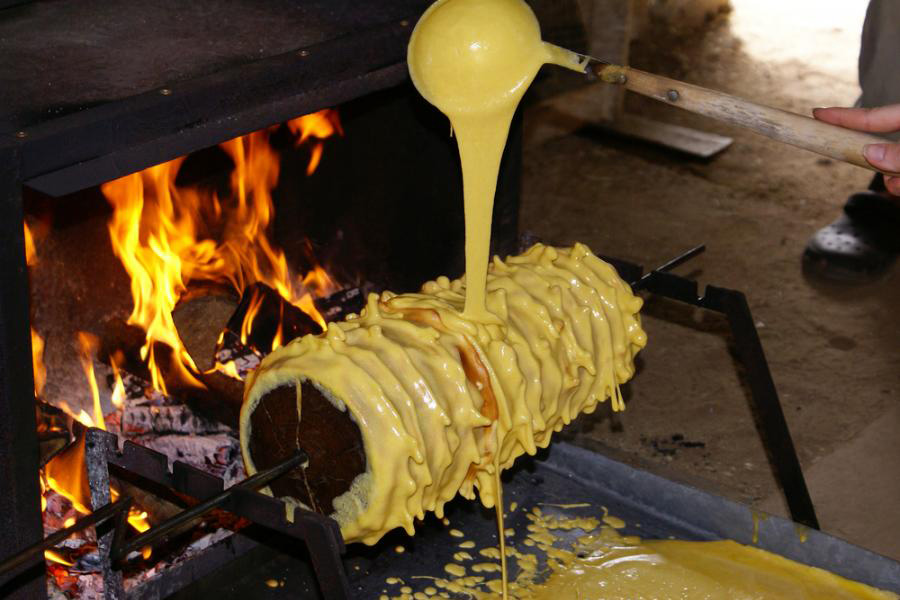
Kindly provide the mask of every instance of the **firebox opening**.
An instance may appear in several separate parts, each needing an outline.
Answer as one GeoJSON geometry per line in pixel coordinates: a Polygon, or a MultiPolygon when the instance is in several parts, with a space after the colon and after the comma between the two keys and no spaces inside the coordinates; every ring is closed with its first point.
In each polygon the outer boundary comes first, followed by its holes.
{"type": "MultiPolygon", "coordinates": [[[[446,121],[414,93],[411,85],[403,85],[234,139],[102,185],[57,198],[25,188],[32,308],[32,335],[39,420],[45,431],[42,485],[46,528],[55,532],[91,510],[82,447],[82,425],[97,426],[224,479],[226,486],[244,478],[236,427],[245,377],[265,354],[299,336],[320,333],[327,323],[362,309],[367,293],[383,290],[410,291],[438,275],[460,276],[463,265],[462,194],[457,153],[446,121]],[[66,438],[76,441],[60,451],[66,438]]],[[[289,495],[325,514],[333,512],[332,502],[366,466],[358,427],[346,418],[348,447],[335,449],[304,431],[301,446],[311,457],[306,476],[331,478],[334,484],[326,497],[310,498],[301,482],[284,479],[274,492],[289,495]]],[[[506,255],[516,247],[521,133],[517,119],[504,160],[495,209],[494,252],[506,255]]],[[[89,560],[97,541],[77,535],[72,544],[54,554],[52,572],[58,585],[85,586],[84,577],[65,579],[89,560]]],[[[118,480],[112,494],[135,494],[139,501],[130,520],[137,531],[166,519],[166,504],[118,480]]],[[[190,535],[141,564],[165,565],[165,553],[198,543],[190,535]]],[[[254,447],[253,459],[261,469],[278,463],[282,457],[254,447]]],[[[237,526],[212,518],[200,531],[209,534],[237,526]]],[[[315,390],[302,389],[305,399],[315,405],[315,390]]],[[[293,388],[283,394],[297,400],[293,388]]]]}

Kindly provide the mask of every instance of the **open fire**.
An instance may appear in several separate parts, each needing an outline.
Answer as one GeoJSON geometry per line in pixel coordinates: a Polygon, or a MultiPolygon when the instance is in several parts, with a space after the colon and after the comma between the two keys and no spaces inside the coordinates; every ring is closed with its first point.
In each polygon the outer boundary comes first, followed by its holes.
{"type": "MultiPolygon", "coordinates": [[[[320,267],[301,277],[291,272],[283,252],[272,245],[267,234],[274,211],[272,192],[278,181],[280,163],[278,155],[268,142],[274,127],[234,139],[220,145],[233,161],[230,196],[222,199],[214,189],[195,187],[179,188],[175,182],[185,156],[105,184],[101,189],[115,210],[108,227],[114,251],[130,275],[134,309],[127,323],[141,327],[147,334],[141,353],[150,370],[154,388],[166,394],[166,379],[176,378],[180,383],[202,388],[197,368],[180,339],[171,313],[191,282],[210,282],[229,286],[240,296],[252,283],[265,283],[291,304],[298,307],[324,327],[326,323],[313,304],[313,298],[331,293],[335,285],[320,267]],[[157,342],[169,347],[168,359],[161,359],[155,351],[157,342]]],[[[299,144],[311,140],[314,144],[306,174],[313,174],[321,158],[322,140],[341,130],[335,111],[325,110],[286,123],[299,144]]],[[[257,311],[250,310],[241,329],[245,341],[257,311]]]]}
{"type": "MultiPolygon", "coordinates": [[[[135,388],[123,350],[109,354],[113,411],[105,414],[93,361],[100,358],[100,339],[80,330],[73,341],[86,379],[76,385],[87,385],[93,402],[91,412],[58,402],[73,423],[139,436],[152,431],[152,426],[135,425],[135,419],[160,419],[169,414],[191,415],[189,408],[159,398],[186,388],[206,389],[204,376],[218,372],[240,380],[249,364],[238,365],[226,346],[225,331],[220,332],[213,366],[201,369],[186,348],[172,315],[181,299],[196,285],[215,287],[243,300],[240,327],[234,327],[235,341],[258,358],[285,343],[296,333],[285,330],[285,306],[296,307],[323,330],[327,323],[313,301],[336,292],[337,286],[325,269],[313,261],[308,272],[298,273],[291,270],[284,252],[271,241],[270,232],[274,214],[273,191],[280,177],[280,157],[269,139],[282,128],[292,136],[296,146],[305,145],[309,153],[306,175],[313,174],[321,161],[324,139],[343,132],[336,111],[325,110],[225,142],[219,146],[233,162],[228,191],[202,185],[179,185],[176,180],[187,157],[179,158],[104,184],[101,189],[114,211],[108,223],[111,246],[130,278],[133,309],[127,323],[145,332],[139,355],[149,379],[147,387],[129,395],[127,387],[135,388]],[[271,312],[272,302],[263,290],[274,291],[281,303],[273,330],[262,343],[253,328],[266,308],[271,312]]],[[[46,464],[40,477],[47,533],[71,525],[78,516],[90,513],[91,497],[85,463],[84,429],[75,425],[75,440],[46,464]]],[[[70,580],[77,561],[96,548],[96,539],[82,539],[65,547],[75,552],[49,550],[44,556],[54,564],[49,570],[59,585],[70,580]]],[[[40,398],[47,371],[43,361],[44,339],[32,328],[32,345],[36,396],[40,398]]],[[[133,507],[127,521],[139,532],[148,529],[153,516],[140,507],[133,507]]],[[[25,223],[27,262],[31,268],[39,263],[33,234],[25,223]]],[[[220,438],[230,436],[229,428],[206,424],[204,428],[222,445],[220,438]]],[[[227,460],[237,461],[238,455],[229,438],[225,443],[227,460]]],[[[222,476],[221,465],[215,465],[214,474],[222,476]]],[[[270,325],[274,315],[266,314],[265,319],[270,325]]],[[[112,486],[113,501],[120,491],[112,486]]]]}

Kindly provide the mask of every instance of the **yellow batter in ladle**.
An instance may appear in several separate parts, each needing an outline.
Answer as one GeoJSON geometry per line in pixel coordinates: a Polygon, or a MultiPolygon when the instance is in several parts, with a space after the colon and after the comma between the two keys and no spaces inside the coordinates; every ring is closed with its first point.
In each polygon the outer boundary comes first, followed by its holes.
{"type": "Polygon", "coordinates": [[[581,72],[585,65],[577,54],[542,41],[539,24],[533,12],[523,0],[438,0],[424,13],[413,32],[408,51],[409,70],[415,86],[424,97],[449,117],[458,142],[463,174],[466,230],[466,297],[464,317],[487,322],[492,317],[485,309],[485,286],[489,252],[492,210],[499,168],[511,121],[519,102],[540,68],[545,63],[555,64],[581,72]]]}

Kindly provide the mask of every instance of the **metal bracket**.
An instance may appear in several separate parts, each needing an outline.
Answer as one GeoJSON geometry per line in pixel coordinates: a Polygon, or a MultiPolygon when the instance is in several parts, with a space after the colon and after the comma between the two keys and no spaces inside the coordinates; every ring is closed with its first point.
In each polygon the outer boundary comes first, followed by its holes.
{"type": "Polygon", "coordinates": [[[752,405],[758,419],[757,428],[767,453],[771,468],[784,493],[792,520],[812,528],[819,529],[819,524],[778,395],[746,297],[739,291],[711,286],[707,286],[702,296],[698,293],[698,283],[666,272],[703,251],[704,246],[698,246],[652,271],[643,275],[643,267],[619,260],[605,257],[635,289],[643,289],[651,293],[722,314],[727,318],[740,362],[746,370],[752,405]]]}
{"type": "MultiPolygon", "coordinates": [[[[162,539],[179,525],[217,507],[258,524],[298,539],[307,545],[310,557],[323,597],[327,600],[348,600],[350,596],[349,586],[340,556],[344,551],[344,544],[338,524],[330,518],[299,508],[295,510],[292,523],[287,520],[285,506],[282,501],[255,491],[306,462],[307,457],[299,452],[280,465],[259,473],[226,490],[222,480],[181,462],[174,462],[172,470],[168,470],[168,459],[164,455],[126,440],[121,454],[117,452],[117,438],[109,433],[93,429],[88,431],[86,445],[89,450],[92,443],[104,446],[107,467],[118,468],[197,499],[202,502],[125,543],[123,528],[117,526],[115,540],[104,560],[114,567],[132,550],[141,548],[162,539]]],[[[133,590],[127,597],[138,597],[139,590],[133,590]]]]}
{"type": "MultiPolygon", "coordinates": [[[[85,434],[85,455],[94,511],[70,527],[57,532],[0,564],[0,573],[10,571],[34,559],[72,534],[91,526],[97,526],[105,600],[121,600],[163,595],[145,593],[144,584],[125,592],[120,568],[131,552],[164,540],[182,525],[215,508],[219,508],[268,528],[290,536],[306,544],[324,600],[350,600],[350,590],[341,559],[344,545],[338,524],[330,518],[299,508],[295,510],[292,523],[287,520],[284,502],[255,491],[307,462],[307,457],[299,451],[283,463],[256,474],[226,490],[222,480],[184,463],[175,461],[170,471],[166,455],[127,441],[119,454],[117,436],[98,429],[88,429],[85,434]],[[197,499],[200,503],[126,541],[128,511],[132,505],[131,497],[123,497],[112,503],[110,496],[110,470],[121,470],[145,480],[197,499]]],[[[187,560],[192,575],[185,584],[220,567],[257,544],[243,542],[241,552],[216,552],[211,565],[209,551],[187,560]],[[205,565],[192,564],[204,560],[205,565]]],[[[167,593],[178,591],[169,585],[167,593]]]]}

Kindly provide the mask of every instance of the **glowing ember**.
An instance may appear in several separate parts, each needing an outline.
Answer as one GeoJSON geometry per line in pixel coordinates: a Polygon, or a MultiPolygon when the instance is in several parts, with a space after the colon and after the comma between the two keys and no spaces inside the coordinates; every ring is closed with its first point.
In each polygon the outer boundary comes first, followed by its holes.
{"type": "MultiPolygon", "coordinates": [[[[272,128],[230,140],[219,146],[232,158],[231,197],[221,199],[214,190],[197,187],[176,187],[175,181],[185,158],[179,158],[105,184],[101,190],[115,209],[109,227],[113,249],[130,276],[134,308],[128,323],[142,327],[147,334],[142,356],[149,366],[155,388],[166,394],[165,379],[196,387],[204,386],[197,378],[198,370],[182,345],[172,318],[172,311],[192,280],[231,285],[239,294],[256,282],[264,283],[324,326],[324,320],[315,308],[313,298],[329,288],[320,286],[321,275],[317,274],[307,283],[308,277],[297,277],[290,272],[284,253],[269,242],[268,231],[274,211],[271,193],[278,181],[280,164],[279,156],[269,143],[272,128]],[[155,342],[164,344],[173,350],[167,365],[154,347],[155,342]]],[[[341,131],[336,112],[327,110],[290,121],[287,126],[297,136],[297,143],[315,143],[308,168],[312,173],[321,157],[321,140],[341,131]]],[[[251,310],[240,334],[244,340],[252,325],[251,310]]]]}

